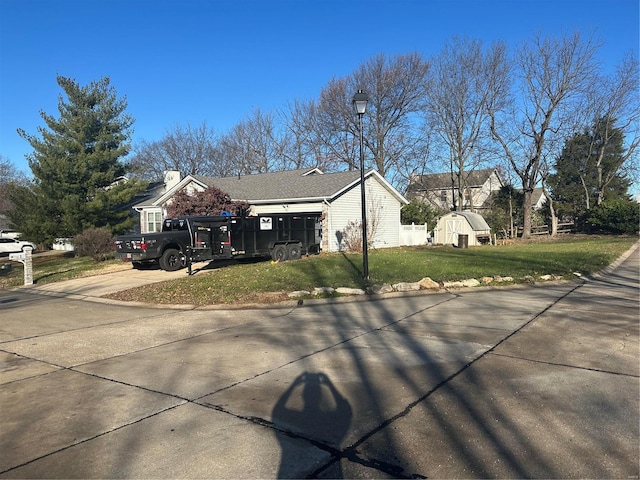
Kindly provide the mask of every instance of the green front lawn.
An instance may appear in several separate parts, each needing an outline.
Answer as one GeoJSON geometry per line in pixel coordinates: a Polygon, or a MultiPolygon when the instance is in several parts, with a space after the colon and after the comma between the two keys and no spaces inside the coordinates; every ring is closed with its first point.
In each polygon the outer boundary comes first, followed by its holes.
{"type": "Polygon", "coordinates": [[[370,281],[366,284],[361,278],[362,258],[361,254],[323,254],[289,262],[275,263],[268,261],[235,264],[218,267],[214,264],[192,276],[117,293],[109,296],[117,299],[170,304],[192,304],[197,305],[279,301],[287,298],[286,293],[299,290],[311,291],[316,287],[365,287],[369,285],[393,284],[401,282],[416,282],[425,277],[429,277],[437,282],[497,276],[511,276],[517,282],[531,276],[537,278],[544,274],[573,278],[575,273],[586,274],[597,272],[609,264],[634,244],[636,237],[564,237],[560,240],[535,243],[517,243],[507,246],[486,246],[461,249],[450,247],[409,247],[373,250],[369,252],[370,281]]]}

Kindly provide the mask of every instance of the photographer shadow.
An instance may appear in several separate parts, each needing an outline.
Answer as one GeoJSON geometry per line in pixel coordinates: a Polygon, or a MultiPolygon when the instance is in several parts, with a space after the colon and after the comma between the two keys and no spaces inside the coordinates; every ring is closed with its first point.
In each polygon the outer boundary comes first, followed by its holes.
{"type": "MultiPolygon", "coordinates": [[[[299,474],[298,465],[304,455],[300,448],[300,443],[293,440],[291,434],[323,443],[338,450],[351,424],[352,412],[350,404],[340,393],[325,374],[305,372],[298,376],[277,402],[272,412],[272,421],[278,428],[277,437],[281,447],[281,459],[277,478],[296,478],[299,474]]],[[[341,472],[337,471],[332,473],[340,477],[341,472]]]]}

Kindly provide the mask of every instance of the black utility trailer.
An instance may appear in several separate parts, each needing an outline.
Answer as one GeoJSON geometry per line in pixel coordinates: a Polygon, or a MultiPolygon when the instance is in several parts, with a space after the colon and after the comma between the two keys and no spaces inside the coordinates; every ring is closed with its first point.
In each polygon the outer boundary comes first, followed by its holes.
{"type": "Polygon", "coordinates": [[[239,258],[271,257],[274,261],[297,260],[303,255],[319,253],[321,241],[321,226],[319,214],[282,214],[276,215],[241,216],[193,216],[164,219],[162,232],[138,235],[121,236],[116,239],[116,254],[125,261],[132,261],[136,268],[151,262],[159,262],[162,269],[171,271],[184,267],[187,263],[210,260],[239,258]]]}
{"type": "Polygon", "coordinates": [[[194,240],[192,246],[194,260],[205,260],[210,258],[240,258],[269,257],[279,261],[299,259],[303,255],[319,253],[321,228],[318,215],[305,215],[283,214],[240,217],[187,217],[193,231],[194,240]]]}

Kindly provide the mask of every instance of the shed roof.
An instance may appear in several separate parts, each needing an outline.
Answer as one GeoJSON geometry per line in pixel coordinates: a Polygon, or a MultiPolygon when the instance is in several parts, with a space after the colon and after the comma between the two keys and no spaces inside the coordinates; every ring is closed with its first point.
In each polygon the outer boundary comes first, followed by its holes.
{"type": "Polygon", "coordinates": [[[489,226],[484,218],[479,214],[467,211],[461,212],[451,212],[440,218],[450,217],[461,216],[465,218],[471,227],[473,231],[483,231],[490,230],[490,226],[489,226]]]}

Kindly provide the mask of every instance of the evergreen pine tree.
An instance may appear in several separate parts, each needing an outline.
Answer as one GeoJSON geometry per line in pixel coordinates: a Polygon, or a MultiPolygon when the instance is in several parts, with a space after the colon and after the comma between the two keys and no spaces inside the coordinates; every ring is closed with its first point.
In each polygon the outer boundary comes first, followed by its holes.
{"type": "Polygon", "coordinates": [[[50,243],[57,237],[71,237],[91,227],[107,227],[117,234],[128,229],[134,222],[128,207],[134,196],[144,188],[144,184],[136,181],[123,181],[127,169],[121,159],[128,154],[130,147],[130,128],[135,120],[125,112],[127,105],[126,98],[118,98],[108,76],[86,86],[79,85],[75,80],[58,76],[57,81],[67,98],[60,95],[58,103],[59,118],[39,112],[47,126],[38,128],[39,136],[31,135],[19,128],[18,133],[31,144],[33,151],[27,158],[35,180],[28,188],[16,188],[12,193],[16,207],[9,215],[12,223],[24,233],[25,237],[37,242],[50,243]]]}
{"type": "Polygon", "coordinates": [[[577,217],[604,200],[621,200],[628,199],[627,191],[631,182],[620,169],[624,161],[622,155],[624,138],[621,129],[614,128],[605,135],[603,130],[609,124],[602,119],[581,133],[576,134],[566,142],[560,155],[556,159],[554,167],[555,173],[549,177],[549,184],[561,216],[577,217]]]}

